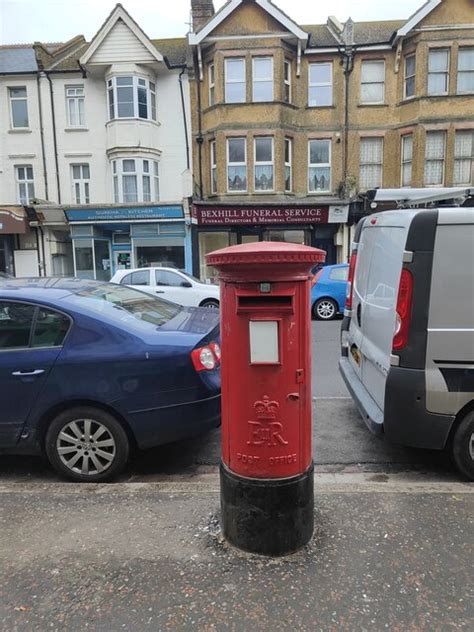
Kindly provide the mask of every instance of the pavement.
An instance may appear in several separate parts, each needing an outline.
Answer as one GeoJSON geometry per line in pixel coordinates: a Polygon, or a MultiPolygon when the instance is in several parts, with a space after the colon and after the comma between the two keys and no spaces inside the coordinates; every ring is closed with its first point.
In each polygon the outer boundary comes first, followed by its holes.
{"type": "Polygon", "coordinates": [[[365,631],[425,632],[474,629],[473,589],[474,485],[464,482],[443,453],[402,448],[369,434],[337,372],[340,323],[313,323],[313,442],[315,461],[315,535],[309,544],[294,555],[274,559],[243,553],[223,541],[219,527],[219,484],[217,467],[220,451],[220,431],[135,455],[124,475],[113,485],[84,485],[62,482],[40,458],[1,457],[0,462],[0,632],[71,631],[167,630],[240,631],[256,630],[365,631]]]}
{"type": "Polygon", "coordinates": [[[472,562],[474,487],[466,483],[436,482],[419,475],[325,474],[316,475],[315,506],[315,534],[310,544],[291,556],[273,559],[244,553],[223,542],[219,529],[219,499],[217,474],[205,474],[189,479],[163,482],[81,486],[64,483],[30,483],[0,486],[0,629],[11,632],[54,630],[111,632],[121,630],[224,630],[237,631],[260,630],[381,630],[412,631],[471,630],[474,622],[472,562]]]}

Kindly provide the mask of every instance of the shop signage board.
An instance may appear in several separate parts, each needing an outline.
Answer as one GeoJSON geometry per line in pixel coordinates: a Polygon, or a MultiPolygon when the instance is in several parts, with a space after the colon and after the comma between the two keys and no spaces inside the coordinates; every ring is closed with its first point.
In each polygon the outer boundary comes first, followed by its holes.
{"type": "Polygon", "coordinates": [[[348,213],[348,206],[344,205],[338,206],[323,205],[319,206],[232,206],[217,206],[193,205],[192,210],[193,219],[200,225],[213,225],[278,224],[313,224],[342,223],[347,221],[348,213]]]}
{"type": "Polygon", "coordinates": [[[67,208],[64,211],[69,222],[79,222],[90,221],[94,222],[107,221],[120,221],[174,219],[180,219],[184,218],[183,206],[179,205],[165,205],[161,206],[131,207],[114,207],[92,208],[77,209],[67,208]]]}
{"type": "Polygon", "coordinates": [[[28,227],[23,209],[11,208],[4,208],[0,207],[0,234],[22,234],[27,233],[28,227]]]}

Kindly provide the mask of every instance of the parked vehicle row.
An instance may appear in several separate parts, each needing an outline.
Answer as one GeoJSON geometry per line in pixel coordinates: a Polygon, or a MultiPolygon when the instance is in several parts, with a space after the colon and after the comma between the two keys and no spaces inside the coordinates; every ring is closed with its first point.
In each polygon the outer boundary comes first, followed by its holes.
{"type": "Polygon", "coordinates": [[[77,279],[41,279],[4,279],[0,281],[0,398],[3,406],[0,421],[0,449],[4,452],[31,454],[44,453],[57,471],[73,480],[95,482],[110,480],[122,470],[133,447],[146,448],[188,437],[220,425],[220,374],[219,315],[217,310],[183,307],[125,286],[77,279]]]}

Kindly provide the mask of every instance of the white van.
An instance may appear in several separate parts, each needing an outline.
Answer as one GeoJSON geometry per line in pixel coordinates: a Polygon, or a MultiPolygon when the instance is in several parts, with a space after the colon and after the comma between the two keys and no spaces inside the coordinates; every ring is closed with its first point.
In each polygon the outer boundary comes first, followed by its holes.
{"type": "MultiPolygon", "coordinates": [[[[439,205],[433,208],[412,208],[379,212],[364,218],[358,225],[352,252],[346,308],[341,334],[342,352],[339,370],[369,429],[376,433],[384,433],[388,439],[403,445],[433,449],[449,447],[459,470],[474,481],[474,208],[455,206],[443,207],[439,205]]],[[[447,199],[473,199],[474,189],[416,190],[378,190],[375,201],[399,198],[398,203],[419,204],[447,199]]]]}

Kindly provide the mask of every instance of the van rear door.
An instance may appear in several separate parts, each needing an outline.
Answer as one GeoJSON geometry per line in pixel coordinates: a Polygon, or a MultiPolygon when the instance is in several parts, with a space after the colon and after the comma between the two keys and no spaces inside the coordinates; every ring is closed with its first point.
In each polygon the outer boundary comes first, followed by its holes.
{"type": "Polygon", "coordinates": [[[359,243],[354,282],[352,316],[349,331],[349,356],[351,364],[364,386],[382,411],[384,406],[385,384],[389,369],[396,321],[396,308],[399,283],[408,231],[411,222],[417,211],[409,212],[388,211],[374,216],[364,222],[359,243]]]}

